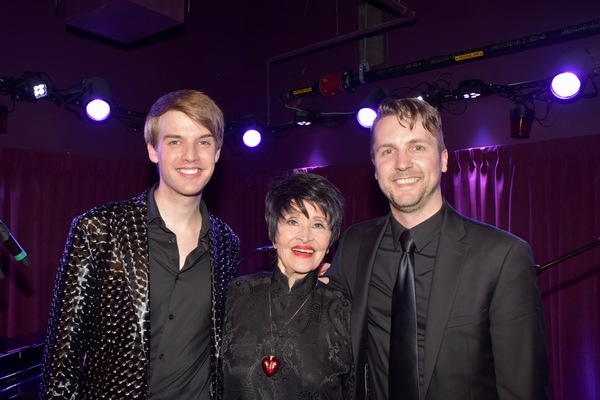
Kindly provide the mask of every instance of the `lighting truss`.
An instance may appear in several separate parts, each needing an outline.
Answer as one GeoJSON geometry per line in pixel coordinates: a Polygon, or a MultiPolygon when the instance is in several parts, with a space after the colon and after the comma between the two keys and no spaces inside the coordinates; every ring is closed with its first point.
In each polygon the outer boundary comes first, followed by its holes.
{"type": "MultiPolygon", "coordinates": [[[[298,99],[295,108],[295,119],[298,124],[298,116],[302,115],[302,123],[297,126],[306,126],[309,122],[331,127],[341,126],[348,119],[354,116],[358,118],[366,103],[373,109],[377,108],[375,102],[379,103],[385,98],[419,98],[438,109],[444,109],[450,113],[457,114],[452,106],[468,103],[482,97],[495,96],[505,98],[513,102],[515,106],[511,111],[511,123],[519,123],[520,130],[511,132],[512,137],[519,138],[527,138],[529,134],[522,131],[530,126],[533,119],[540,123],[547,118],[552,104],[556,102],[562,102],[573,101],[580,97],[594,97],[598,95],[598,89],[594,78],[600,75],[600,65],[594,65],[589,74],[580,76],[582,89],[575,97],[565,100],[557,97],[551,87],[553,77],[544,79],[502,85],[486,83],[482,80],[475,78],[462,81],[454,88],[450,88],[451,74],[444,74],[433,83],[423,82],[413,88],[402,88],[392,91],[386,91],[382,89],[373,89],[366,100],[362,102],[357,111],[349,113],[345,112],[341,113],[320,114],[310,110],[302,110],[298,108],[298,99]],[[536,115],[536,102],[545,105],[545,115],[536,115]],[[373,101],[373,93],[386,92],[386,97],[379,96],[373,101]],[[313,115],[312,120],[306,121],[308,115],[313,115]],[[583,91],[587,83],[589,90],[583,91]]],[[[360,119],[359,124],[364,128],[369,129],[371,124],[365,124],[360,119]]]]}
{"type": "MultiPolygon", "coordinates": [[[[0,96],[9,96],[13,102],[21,101],[36,102],[43,100],[49,101],[63,108],[72,113],[83,122],[103,122],[92,115],[86,113],[86,107],[90,101],[98,97],[104,98],[109,108],[108,114],[111,114],[131,131],[142,132],[146,116],[146,113],[120,108],[109,95],[108,86],[104,80],[98,77],[86,78],[66,89],[60,89],[55,86],[48,74],[41,72],[25,72],[21,77],[0,76],[0,96]]],[[[14,105],[10,112],[14,111],[14,105]]]]}

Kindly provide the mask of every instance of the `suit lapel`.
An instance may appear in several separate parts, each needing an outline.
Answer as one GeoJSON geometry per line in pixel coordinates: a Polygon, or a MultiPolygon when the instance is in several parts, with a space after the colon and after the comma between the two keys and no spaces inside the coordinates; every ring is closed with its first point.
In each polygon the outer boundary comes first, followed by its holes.
{"type": "Polygon", "coordinates": [[[128,232],[135,240],[124,241],[122,252],[123,264],[124,272],[129,282],[129,288],[131,292],[131,298],[136,300],[133,305],[137,318],[137,322],[143,349],[147,358],[149,357],[149,343],[151,328],[150,324],[149,285],[149,260],[148,239],[147,200],[150,190],[148,190],[141,195],[133,199],[133,203],[128,221],[128,232]]]}
{"type": "Polygon", "coordinates": [[[352,340],[355,360],[361,359],[360,355],[365,353],[366,349],[367,317],[367,304],[370,281],[379,244],[385,231],[387,223],[389,217],[382,217],[377,222],[370,230],[364,233],[364,238],[361,242],[356,263],[356,278],[352,302],[353,306],[351,324],[352,340]]]}
{"type": "Polygon", "coordinates": [[[424,355],[424,393],[427,394],[449,317],[453,306],[465,259],[470,246],[459,241],[464,235],[464,225],[461,217],[448,205],[441,232],[431,286],[427,318],[424,355]]]}

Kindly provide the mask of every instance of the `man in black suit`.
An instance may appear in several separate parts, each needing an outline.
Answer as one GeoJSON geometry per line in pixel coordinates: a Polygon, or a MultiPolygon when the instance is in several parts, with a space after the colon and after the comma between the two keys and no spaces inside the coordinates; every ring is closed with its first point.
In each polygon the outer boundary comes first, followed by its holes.
{"type": "Polygon", "coordinates": [[[531,249],[526,242],[508,233],[462,216],[443,199],[440,187],[441,174],[447,171],[448,152],[444,144],[440,116],[436,109],[415,98],[384,101],[372,128],[371,156],[379,186],[388,199],[391,211],[389,215],[351,226],[341,238],[328,275],[331,284],[345,292],[353,300],[352,321],[352,340],[356,374],[355,399],[412,399],[417,400],[516,399],[530,400],[547,398],[547,354],[544,322],[531,249]],[[410,314],[405,312],[392,312],[392,298],[401,254],[400,237],[408,229],[415,246],[413,255],[414,283],[414,361],[402,361],[402,369],[414,368],[414,379],[391,368],[390,349],[400,342],[396,329],[392,334],[393,318],[410,314]],[[397,383],[415,387],[415,395],[395,389],[397,383]]]}

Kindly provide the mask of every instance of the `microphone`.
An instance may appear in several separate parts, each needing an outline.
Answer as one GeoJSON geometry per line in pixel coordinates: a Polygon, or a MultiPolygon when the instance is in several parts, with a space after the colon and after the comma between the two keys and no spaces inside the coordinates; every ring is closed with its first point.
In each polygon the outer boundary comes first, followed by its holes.
{"type": "Polygon", "coordinates": [[[25,266],[29,266],[31,263],[29,259],[27,258],[27,254],[15,239],[6,225],[1,219],[0,221],[0,241],[12,255],[16,261],[22,262],[25,266]]]}
{"type": "Polygon", "coordinates": [[[238,266],[245,260],[252,256],[256,254],[261,253],[267,252],[275,248],[273,247],[275,246],[269,245],[267,246],[259,247],[254,249],[251,253],[241,258],[237,263],[238,266]]]}
{"type": "Polygon", "coordinates": [[[274,249],[274,247],[273,245],[269,245],[267,246],[259,247],[254,250],[254,252],[266,252],[274,249]]]}

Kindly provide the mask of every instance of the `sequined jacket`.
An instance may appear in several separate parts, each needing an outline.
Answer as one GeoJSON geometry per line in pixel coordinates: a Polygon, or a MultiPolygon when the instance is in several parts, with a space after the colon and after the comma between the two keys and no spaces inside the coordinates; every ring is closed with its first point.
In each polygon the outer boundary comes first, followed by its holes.
{"type": "MultiPolygon", "coordinates": [[[[91,210],[73,220],[57,275],[48,326],[42,373],[41,399],[146,399],[148,395],[148,371],[150,340],[150,319],[148,269],[147,198],[149,190],[137,197],[126,201],[106,204],[91,210]]],[[[221,326],[228,283],[234,276],[239,247],[239,239],[225,223],[210,214],[211,231],[210,240],[212,302],[211,329],[211,397],[217,400],[221,397],[217,371],[221,341],[221,326]]]]}

